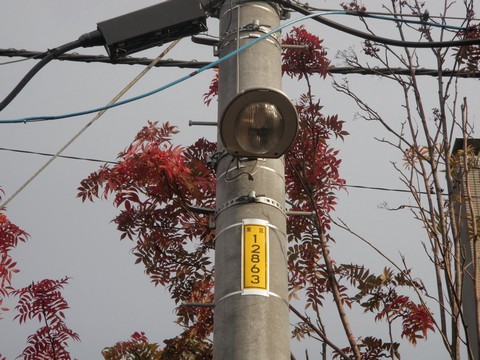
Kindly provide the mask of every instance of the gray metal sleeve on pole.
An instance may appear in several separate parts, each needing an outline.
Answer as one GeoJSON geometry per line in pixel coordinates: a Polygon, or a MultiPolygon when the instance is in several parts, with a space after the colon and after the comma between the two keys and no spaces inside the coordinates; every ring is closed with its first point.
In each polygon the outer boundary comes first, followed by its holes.
{"type": "MultiPolygon", "coordinates": [[[[273,170],[255,169],[256,160],[243,160],[249,166],[240,166],[229,156],[222,156],[218,164],[217,173],[230,175],[217,177],[217,210],[222,209],[216,218],[215,277],[215,299],[213,347],[215,360],[286,360],[290,359],[287,254],[286,228],[285,203],[284,158],[262,160],[262,166],[273,170]],[[269,234],[268,269],[268,291],[262,295],[243,292],[242,285],[242,226],[234,226],[247,219],[258,219],[272,225],[269,234]],[[282,205],[277,207],[260,202],[247,202],[228,207],[222,205],[252,193],[260,194],[282,205]]],[[[256,87],[281,88],[281,50],[278,33],[219,65],[219,117],[233,97],[244,90],[256,87]]],[[[252,1],[226,0],[220,8],[220,33],[219,56],[224,56],[269,30],[276,28],[280,22],[278,10],[267,1],[252,1]]],[[[224,150],[219,135],[218,140],[219,151],[224,150]]]]}

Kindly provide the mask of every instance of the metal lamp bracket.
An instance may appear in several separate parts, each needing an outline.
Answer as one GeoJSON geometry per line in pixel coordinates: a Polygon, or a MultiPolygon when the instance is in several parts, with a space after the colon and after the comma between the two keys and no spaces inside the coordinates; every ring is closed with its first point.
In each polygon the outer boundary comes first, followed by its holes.
{"type": "MultiPolygon", "coordinates": [[[[234,42],[245,39],[252,39],[260,37],[264,34],[268,34],[272,29],[270,25],[263,25],[255,21],[251,23],[246,25],[238,29],[230,31],[224,34],[218,43],[218,50],[222,49],[234,42]]],[[[280,41],[281,35],[278,31],[269,36],[266,40],[280,47],[280,41]]]]}
{"type": "Polygon", "coordinates": [[[221,205],[215,213],[215,218],[222,212],[228,208],[238,205],[242,204],[253,203],[259,203],[268,205],[273,207],[279,210],[286,215],[286,211],[284,207],[280,203],[273,199],[263,196],[257,196],[255,191],[251,191],[248,195],[239,197],[231,200],[221,205]]]}
{"type": "Polygon", "coordinates": [[[315,215],[315,211],[287,211],[276,201],[272,199],[268,198],[262,196],[256,197],[254,201],[246,200],[244,196],[235,199],[230,201],[221,206],[217,212],[211,208],[206,208],[189,205],[188,208],[192,211],[198,213],[205,214],[209,215],[209,227],[213,229],[217,226],[215,226],[215,220],[218,214],[227,208],[231,206],[237,205],[243,203],[253,203],[251,202],[267,204],[273,206],[281,211],[285,213],[286,216],[303,216],[310,217],[315,215]]]}

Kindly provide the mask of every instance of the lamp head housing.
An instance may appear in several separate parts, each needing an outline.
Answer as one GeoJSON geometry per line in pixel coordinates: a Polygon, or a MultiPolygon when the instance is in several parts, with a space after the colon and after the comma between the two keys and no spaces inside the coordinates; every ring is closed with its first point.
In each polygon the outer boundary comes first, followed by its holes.
{"type": "Polygon", "coordinates": [[[239,93],[227,106],[220,120],[220,134],[222,142],[228,152],[235,156],[254,158],[279,158],[287,151],[294,141],[298,131],[298,115],[294,105],[284,93],[276,89],[270,88],[252,88],[239,93]]]}

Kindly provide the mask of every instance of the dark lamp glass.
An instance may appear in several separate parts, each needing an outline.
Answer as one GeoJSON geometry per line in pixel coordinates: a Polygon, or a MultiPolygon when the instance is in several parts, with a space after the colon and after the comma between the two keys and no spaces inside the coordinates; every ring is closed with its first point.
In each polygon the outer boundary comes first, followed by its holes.
{"type": "Polygon", "coordinates": [[[250,153],[255,153],[261,155],[269,152],[276,147],[278,140],[282,137],[284,130],[284,122],[280,113],[277,107],[271,104],[260,102],[247,105],[240,113],[235,124],[235,136],[239,146],[244,150],[250,153]]]}
{"type": "Polygon", "coordinates": [[[220,118],[219,127],[221,142],[229,153],[237,157],[260,158],[279,158],[287,151],[295,139],[298,129],[298,115],[294,105],[287,96],[278,89],[268,88],[251,88],[238,93],[225,108],[220,118]]]}

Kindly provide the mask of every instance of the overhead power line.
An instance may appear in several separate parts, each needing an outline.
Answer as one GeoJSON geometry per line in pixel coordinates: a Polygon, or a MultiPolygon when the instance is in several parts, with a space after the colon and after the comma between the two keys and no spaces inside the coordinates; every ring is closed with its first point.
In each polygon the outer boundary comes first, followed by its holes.
{"type": "MultiPolygon", "coordinates": [[[[71,53],[59,55],[55,58],[56,60],[89,63],[101,63],[119,65],[142,65],[146,66],[150,65],[153,59],[142,57],[126,57],[117,59],[113,61],[108,56],[102,55],[92,55],[84,54],[71,53]]],[[[180,60],[173,60],[169,59],[167,60],[163,60],[154,65],[157,67],[168,67],[189,68],[198,69],[211,63],[211,61],[202,61],[192,60],[188,61],[180,60]]],[[[34,59],[40,59],[44,56],[44,52],[25,50],[20,50],[11,48],[9,49],[0,49],[0,56],[9,57],[23,57],[23,60],[34,59]]]]}
{"type": "MultiPolygon", "coordinates": [[[[109,109],[107,107],[99,112],[69,140],[41,167],[26,181],[4,202],[0,205],[0,209],[4,208],[26,187],[52,163],[57,158],[77,139],[95,122],[109,109]]],[[[155,62],[160,61],[171,49],[177,45],[180,40],[176,40],[169,45],[151,64],[151,66],[147,67],[141,72],[120,91],[108,104],[114,104],[144,76],[148,72],[153,68],[155,62]]]]}
{"type": "MultiPolygon", "coordinates": [[[[91,158],[75,156],[62,155],[58,155],[51,153],[33,151],[17,149],[8,148],[0,147],[0,151],[5,151],[25,154],[42,156],[54,158],[53,157],[61,158],[69,160],[84,161],[106,164],[116,165],[120,163],[116,161],[107,160],[103,160],[95,158],[91,158]]],[[[410,191],[405,189],[400,189],[383,187],[373,186],[356,185],[348,184],[341,185],[347,188],[353,188],[358,189],[380,191],[387,192],[391,192],[410,193],[410,191]]],[[[426,194],[426,192],[418,192],[421,194],[426,194]]]]}
{"type": "MultiPolygon", "coordinates": [[[[323,16],[330,15],[353,15],[346,11],[316,12],[312,12],[307,9],[284,0],[275,0],[280,4],[299,12],[304,15],[300,18],[292,20],[258,37],[234,51],[223,57],[193,72],[163,86],[146,93],[108,105],[86,110],[60,115],[36,116],[5,120],[0,120],[0,124],[34,122],[41,121],[56,120],[75,117],[89,114],[120,106],[140,100],[168,89],[197,75],[204,71],[212,68],[244,51],[260,41],[261,41],[289,26],[308,19],[313,19],[326,25],[339,30],[361,38],[394,46],[418,48],[432,48],[473,45],[480,44],[480,39],[470,39],[441,42],[415,42],[389,39],[366,33],[345,26],[327,19],[323,16]]],[[[393,18],[392,21],[399,21],[393,18]]]]}
{"type": "MultiPolygon", "coordinates": [[[[412,72],[417,76],[439,76],[438,69],[428,69],[422,68],[413,70],[405,68],[362,68],[331,66],[328,71],[332,74],[342,74],[349,75],[353,74],[364,75],[386,75],[386,74],[410,76],[412,72]]],[[[101,63],[119,65],[136,65],[147,66],[151,64],[154,59],[148,58],[128,57],[112,61],[108,56],[102,55],[74,54],[64,54],[55,59],[57,60],[88,63],[101,63]]],[[[159,61],[154,67],[172,67],[198,69],[208,65],[212,61],[186,60],[179,60],[170,59],[159,61]]],[[[21,57],[26,58],[24,60],[40,58],[44,53],[36,51],[11,49],[0,49],[0,56],[9,57],[21,57]]],[[[447,70],[442,70],[442,75],[447,77],[470,78],[480,78],[480,71],[458,70],[447,70]]],[[[312,68],[313,73],[319,71],[319,69],[312,68]]]]}
{"type": "Polygon", "coordinates": [[[0,103],[0,111],[2,111],[22,90],[31,79],[46,65],[52,60],[59,55],[80,47],[89,47],[101,45],[105,42],[100,32],[97,30],[83,35],[78,38],[78,39],[45,52],[41,59],[18,83],[14,88],[0,103]]]}
{"type": "MultiPolygon", "coordinates": [[[[372,11],[366,10],[368,11],[357,11],[358,16],[362,16],[362,13],[366,17],[374,15],[405,18],[419,18],[419,15],[417,14],[398,13],[381,11],[372,11]]],[[[435,15],[429,14],[427,19],[438,19],[443,21],[446,20],[453,20],[466,21],[465,17],[451,16],[435,15]]],[[[334,9],[330,9],[315,7],[310,4],[303,4],[298,1],[294,1],[297,5],[302,6],[302,5],[312,11],[330,11],[334,9]]],[[[470,21],[480,21],[480,18],[471,18],[470,21]]]]}
{"type": "MultiPolygon", "coordinates": [[[[334,66],[329,69],[330,74],[346,74],[350,75],[354,74],[363,75],[400,75],[409,76],[413,75],[420,76],[432,76],[437,77],[440,73],[438,69],[431,69],[419,68],[415,69],[399,68],[364,68],[342,67],[336,67],[334,66]]],[[[445,77],[470,78],[480,78],[480,71],[456,70],[442,69],[441,75],[445,77]]]]}
{"type": "MultiPolygon", "coordinates": [[[[77,160],[93,162],[105,164],[105,163],[114,165],[118,164],[118,162],[106,160],[102,160],[93,158],[82,157],[63,155],[58,155],[55,157],[72,160],[77,160]]],[[[55,155],[56,154],[40,152],[25,150],[8,148],[0,147],[0,151],[5,151],[17,153],[27,154],[32,155],[36,155],[48,157],[54,157],[55,155]]]]}
{"type": "Polygon", "coordinates": [[[346,11],[334,11],[336,12],[322,13],[316,13],[305,15],[298,19],[294,19],[256,38],[237,49],[231,52],[227,55],[212,62],[205,66],[175,80],[165,85],[153,90],[134,97],[99,107],[61,115],[33,116],[15,119],[4,120],[0,120],[0,124],[9,124],[57,120],[81,116],[103,111],[137,101],[164,91],[181,83],[207,70],[215,67],[221,63],[233,57],[251,47],[257,43],[269,37],[287,27],[299,22],[321,15],[344,15],[346,11]]]}
{"type": "MultiPolygon", "coordinates": [[[[474,45],[480,45],[480,38],[472,39],[455,40],[447,41],[426,41],[428,42],[410,41],[398,40],[379,36],[352,28],[326,18],[323,13],[312,12],[309,8],[294,2],[287,0],[275,0],[276,3],[287,8],[289,8],[322,24],[345,33],[367,40],[374,42],[397,47],[420,48],[437,48],[456,47],[474,45]]],[[[447,26],[439,24],[421,21],[420,23],[426,26],[438,26],[444,28],[462,29],[466,30],[468,29],[463,28],[447,26]]],[[[345,11],[343,15],[362,16],[362,12],[350,11],[345,11]]],[[[388,20],[395,22],[412,22],[406,20],[392,17],[388,20]]]]}

